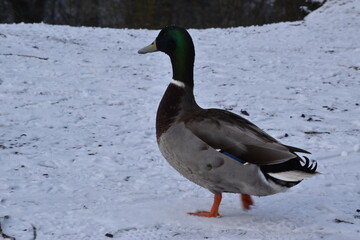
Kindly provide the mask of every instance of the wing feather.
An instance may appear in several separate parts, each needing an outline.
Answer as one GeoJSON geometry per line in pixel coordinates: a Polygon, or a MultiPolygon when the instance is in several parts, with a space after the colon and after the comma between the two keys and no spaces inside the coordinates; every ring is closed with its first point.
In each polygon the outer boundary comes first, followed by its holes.
{"type": "Polygon", "coordinates": [[[281,163],[297,157],[296,152],[301,152],[308,153],[307,151],[294,147],[283,145],[275,139],[247,120],[235,114],[224,110],[214,109],[200,110],[197,114],[186,117],[185,115],[184,120],[186,127],[192,131],[199,138],[214,149],[220,149],[247,162],[260,165],[268,165],[281,163]]]}

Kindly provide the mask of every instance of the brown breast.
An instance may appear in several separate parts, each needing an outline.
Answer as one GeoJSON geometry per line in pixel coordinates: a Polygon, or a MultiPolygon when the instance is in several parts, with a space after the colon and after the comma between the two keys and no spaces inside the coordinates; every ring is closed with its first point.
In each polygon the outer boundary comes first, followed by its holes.
{"type": "Polygon", "coordinates": [[[185,95],[185,89],[177,86],[173,84],[170,84],[165,92],[157,110],[156,125],[156,133],[157,141],[159,141],[160,136],[167,130],[176,119],[181,109],[181,105],[182,99],[185,95]]]}

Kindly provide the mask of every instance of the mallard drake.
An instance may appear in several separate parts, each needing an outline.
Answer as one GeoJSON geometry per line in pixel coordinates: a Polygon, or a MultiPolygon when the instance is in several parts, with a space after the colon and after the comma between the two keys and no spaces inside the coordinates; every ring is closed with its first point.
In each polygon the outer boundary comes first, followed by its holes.
{"type": "Polygon", "coordinates": [[[253,203],[251,195],[264,196],[281,192],[300,183],[304,179],[316,174],[317,164],[314,160],[311,164],[308,158],[299,156],[298,153],[310,154],[306,150],[282,144],[249,121],[231,112],[218,109],[203,109],[196,103],[193,92],[194,84],[193,71],[195,52],[192,38],[185,29],[175,26],[169,26],[162,29],[154,42],[138,51],[141,54],[159,51],[166,53],[171,59],[173,74],[173,78],[167,88],[157,110],[156,125],[156,137],[160,151],[169,164],[187,179],[207,189],[214,194],[214,201],[210,211],[201,211],[188,214],[206,217],[218,217],[222,193],[240,193],[243,207],[248,210],[253,203]]]}

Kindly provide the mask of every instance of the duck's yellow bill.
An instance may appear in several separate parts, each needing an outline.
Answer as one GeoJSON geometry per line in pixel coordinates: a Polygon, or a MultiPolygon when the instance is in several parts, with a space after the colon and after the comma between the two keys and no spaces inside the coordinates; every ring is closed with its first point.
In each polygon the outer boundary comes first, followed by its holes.
{"type": "Polygon", "coordinates": [[[143,48],[138,51],[139,54],[144,54],[152,52],[154,52],[158,51],[155,40],[154,42],[147,46],[143,48]]]}

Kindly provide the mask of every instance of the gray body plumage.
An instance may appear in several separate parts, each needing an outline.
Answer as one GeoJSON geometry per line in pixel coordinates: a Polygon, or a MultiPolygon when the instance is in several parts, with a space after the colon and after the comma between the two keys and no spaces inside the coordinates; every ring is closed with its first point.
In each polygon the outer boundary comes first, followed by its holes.
{"type": "MultiPolygon", "coordinates": [[[[157,123],[165,123],[169,124],[165,128],[159,124],[156,127],[163,130],[158,136],[158,142],[159,148],[164,157],[169,163],[173,167],[186,178],[216,194],[221,192],[242,193],[259,196],[270,195],[286,190],[287,188],[276,184],[264,176],[258,165],[250,163],[243,164],[219,152],[214,146],[225,148],[232,148],[236,147],[238,155],[246,155],[247,149],[247,144],[270,144],[268,138],[272,138],[259,129],[254,125],[246,126],[248,125],[238,126],[224,122],[226,112],[221,110],[213,109],[202,109],[196,103],[192,91],[187,91],[176,85],[170,84],[159,106],[157,119],[157,123]],[[212,118],[204,121],[203,116],[209,113],[211,113],[212,118]],[[174,115],[170,117],[168,109],[170,105],[174,115]],[[162,116],[169,121],[161,121],[162,116]],[[172,100],[176,98],[177,102],[172,100]],[[168,105],[169,102],[173,104],[168,105]]],[[[272,145],[277,147],[280,151],[274,151],[278,156],[284,150],[282,162],[296,156],[291,153],[283,146],[273,139],[272,145]]]]}
{"type": "Polygon", "coordinates": [[[259,196],[271,195],[288,189],[286,187],[282,187],[266,179],[258,166],[253,164],[242,164],[235,160],[217,151],[213,148],[209,146],[204,142],[193,134],[191,130],[186,127],[184,123],[175,123],[159,138],[159,148],[164,157],[169,163],[173,167],[186,178],[195,183],[209,190],[214,194],[223,192],[242,193],[259,196]]]}

